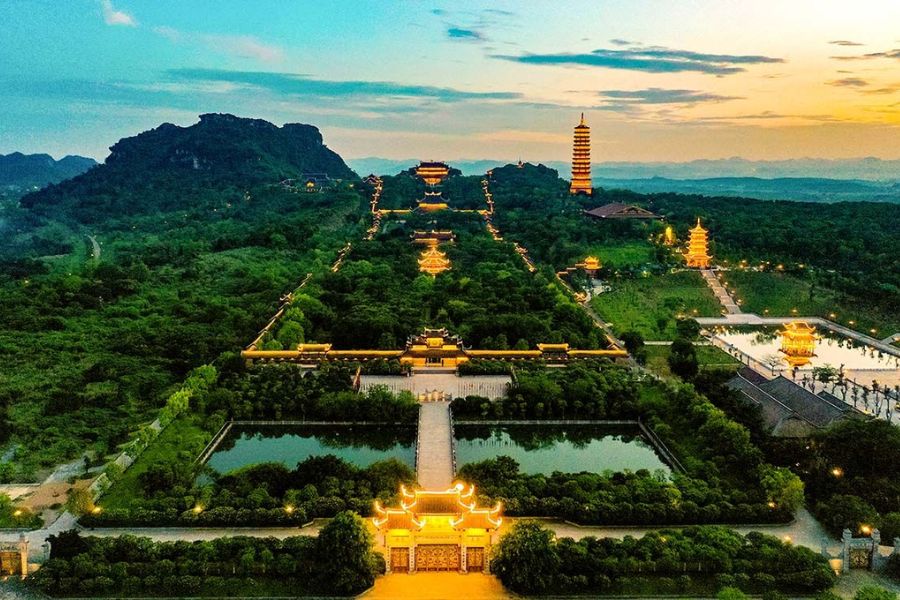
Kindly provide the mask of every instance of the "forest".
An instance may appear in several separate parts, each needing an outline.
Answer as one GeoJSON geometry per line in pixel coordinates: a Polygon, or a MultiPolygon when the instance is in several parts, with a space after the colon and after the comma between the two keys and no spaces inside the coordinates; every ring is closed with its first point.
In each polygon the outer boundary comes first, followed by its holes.
{"type": "Polygon", "coordinates": [[[590,319],[546,273],[530,274],[510,244],[493,242],[478,214],[441,213],[409,216],[402,222],[388,221],[376,240],[356,242],[340,270],[316,276],[295,300],[266,349],[281,349],[301,341],[333,343],[336,348],[402,348],[409,336],[420,333],[424,327],[447,327],[451,333],[461,336],[468,347],[495,349],[530,349],[540,342],[567,342],[578,348],[603,348],[604,342],[590,319]],[[410,241],[413,230],[452,229],[457,240],[441,246],[451,261],[451,269],[434,278],[419,271],[416,260],[423,247],[410,241]]]}
{"type": "Polygon", "coordinates": [[[97,458],[111,451],[163,401],[167,390],[192,367],[214,360],[220,353],[237,349],[253,336],[284,290],[294,287],[306,273],[329,263],[348,235],[355,231],[360,198],[350,190],[308,198],[264,188],[246,205],[224,210],[149,216],[127,220],[116,230],[99,236],[104,245],[102,258],[55,269],[39,263],[25,275],[0,275],[0,343],[4,360],[0,370],[0,401],[9,408],[7,434],[17,447],[14,472],[6,465],[2,479],[29,479],[35,472],[87,452],[97,458]],[[170,228],[157,220],[177,219],[184,227],[170,228]]]}

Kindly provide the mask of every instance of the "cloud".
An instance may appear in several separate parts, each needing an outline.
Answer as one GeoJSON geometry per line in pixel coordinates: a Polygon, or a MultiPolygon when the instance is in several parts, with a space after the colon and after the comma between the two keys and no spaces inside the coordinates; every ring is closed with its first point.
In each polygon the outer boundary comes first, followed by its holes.
{"type": "Polygon", "coordinates": [[[264,43],[256,37],[247,35],[227,35],[187,32],[166,26],[154,27],[154,32],[175,43],[201,44],[216,52],[227,54],[243,58],[250,58],[262,62],[273,63],[282,61],[285,55],[280,47],[264,43]]]}
{"type": "Polygon", "coordinates": [[[316,79],[305,75],[284,73],[244,71],[234,71],[210,69],[175,69],[167,72],[173,77],[181,80],[226,82],[238,85],[246,85],[268,90],[275,93],[290,96],[355,99],[386,98],[412,98],[428,100],[443,103],[450,103],[471,100],[513,100],[522,97],[519,93],[501,91],[497,92],[476,92],[450,88],[378,81],[345,80],[341,81],[316,79]]]}
{"type": "Polygon", "coordinates": [[[453,40],[481,42],[486,40],[485,39],[484,35],[480,32],[473,29],[468,29],[460,27],[449,27],[447,30],[448,37],[453,40]]]}
{"type": "Polygon", "coordinates": [[[618,38],[614,38],[609,40],[609,44],[610,43],[617,46],[639,46],[642,45],[638,42],[634,42],[629,40],[618,38]]]}
{"type": "Polygon", "coordinates": [[[891,50],[873,53],[869,53],[861,55],[835,56],[830,57],[835,60],[847,61],[866,60],[880,59],[883,58],[900,60],[900,48],[896,48],[891,50]]]}
{"type": "Polygon", "coordinates": [[[603,101],[610,101],[614,104],[619,103],[635,105],[664,105],[668,104],[679,105],[694,105],[700,103],[716,103],[744,98],[733,96],[727,96],[693,90],[649,88],[640,90],[607,90],[596,92],[603,101]]]}
{"type": "Polygon", "coordinates": [[[827,85],[838,87],[851,87],[856,88],[869,86],[869,82],[861,78],[855,77],[849,77],[826,82],[827,85]]]}
{"type": "Polygon", "coordinates": [[[895,83],[884,87],[878,88],[865,90],[861,90],[863,94],[874,95],[887,95],[896,93],[900,91],[900,83],[895,83]]]}
{"type": "Polygon", "coordinates": [[[828,42],[829,44],[833,45],[849,47],[860,46],[864,46],[865,44],[860,43],[848,40],[833,40],[828,42]]]}
{"type": "Polygon", "coordinates": [[[137,27],[137,22],[133,16],[123,11],[115,9],[111,0],[100,0],[100,4],[104,20],[107,25],[116,26],[120,26],[137,27]]]}
{"type": "Polygon", "coordinates": [[[589,53],[522,54],[517,56],[503,55],[491,55],[494,58],[527,64],[544,65],[570,65],[650,72],[656,73],[695,72],[718,75],[728,75],[745,71],[744,65],[783,63],[784,59],[757,55],[732,55],[703,53],[659,47],[632,46],[626,49],[597,49],[589,53]]]}

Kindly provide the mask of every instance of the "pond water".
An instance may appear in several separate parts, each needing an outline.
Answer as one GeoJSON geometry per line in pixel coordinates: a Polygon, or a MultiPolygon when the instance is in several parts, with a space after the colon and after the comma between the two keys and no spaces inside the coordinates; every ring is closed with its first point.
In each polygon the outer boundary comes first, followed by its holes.
{"type": "MultiPolygon", "coordinates": [[[[900,370],[900,357],[885,353],[865,344],[823,328],[817,328],[816,332],[819,337],[815,346],[814,355],[809,363],[800,369],[807,370],[827,365],[837,368],[843,365],[845,370],[851,371],[872,370],[900,370]]],[[[764,364],[772,365],[777,369],[789,368],[783,354],[779,351],[781,344],[778,333],[779,329],[774,327],[760,327],[756,328],[730,328],[716,331],[716,337],[764,364]]]]}
{"type": "Polygon", "coordinates": [[[235,425],[206,462],[217,473],[224,473],[249,465],[270,462],[280,462],[293,469],[296,464],[314,456],[334,455],[359,467],[366,467],[375,462],[395,458],[411,467],[415,468],[415,429],[411,427],[369,425],[365,426],[289,425],[263,425],[243,426],[235,425]]]}
{"type": "Polygon", "coordinates": [[[635,471],[639,469],[671,471],[668,465],[663,461],[637,428],[585,425],[542,426],[520,425],[456,425],[455,430],[457,461],[458,466],[494,458],[501,455],[510,456],[519,463],[520,471],[529,474],[550,474],[555,471],[574,472],[635,471]]]}

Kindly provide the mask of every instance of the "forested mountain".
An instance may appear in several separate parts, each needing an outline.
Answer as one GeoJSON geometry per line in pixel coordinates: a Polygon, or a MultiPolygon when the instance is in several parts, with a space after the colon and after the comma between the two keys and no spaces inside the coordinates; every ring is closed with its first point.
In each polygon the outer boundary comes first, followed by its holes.
{"type": "Polygon", "coordinates": [[[182,127],[167,123],[133,137],[123,139],[113,145],[104,165],[80,176],[23,198],[20,205],[36,214],[85,223],[96,223],[112,217],[165,210],[188,209],[210,190],[247,187],[258,184],[273,183],[307,173],[324,173],[335,179],[357,179],[356,175],[338,155],[324,145],[321,133],[313,125],[289,124],[279,127],[263,120],[242,118],[227,114],[203,114],[196,125],[182,127]]]}
{"type": "Polygon", "coordinates": [[[59,462],[87,453],[99,461],[140,424],[147,421],[189,369],[216,360],[223,352],[236,350],[249,340],[275,308],[281,294],[295,287],[308,271],[324,271],[344,242],[359,236],[366,223],[367,198],[342,159],[324,146],[320,132],[310,125],[275,126],[265,122],[222,115],[204,115],[198,125],[184,128],[166,125],[115,144],[107,163],[75,178],[25,197],[21,206],[0,207],[0,385],[0,449],[15,448],[13,461],[0,462],[0,481],[31,480],[59,462]],[[316,194],[279,186],[280,179],[313,171],[345,179],[316,194]]]}
{"type": "Polygon", "coordinates": [[[0,186],[12,186],[21,188],[42,187],[51,183],[56,183],[83,173],[97,164],[94,159],[80,156],[67,156],[57,161],[47,154],[36,154],[26,155],[19,152],[14,152],[7,155],[0,155],[0,186]]]}

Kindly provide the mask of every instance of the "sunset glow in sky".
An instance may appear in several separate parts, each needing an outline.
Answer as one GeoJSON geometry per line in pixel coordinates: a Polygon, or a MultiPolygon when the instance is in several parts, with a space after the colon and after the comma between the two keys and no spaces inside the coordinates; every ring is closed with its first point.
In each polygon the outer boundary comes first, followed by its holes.
{"type": "Polygon", "coordinates": [[[113,142],[166,121],[188,126],[203,112],[225,112],[275,121],[317,124],[331,147],[346,157],[567,160],[572,128],[583,110],[593,131],[594,161],[676,161],[737,156],[754,159],[878,157],[900,159],[900,0],[614,0],[501,2],[360,0],[303,2],[262,1],[10,0],[0,5],[0,154],[14,151],[87,154],[102,160],[113,142]]]}

